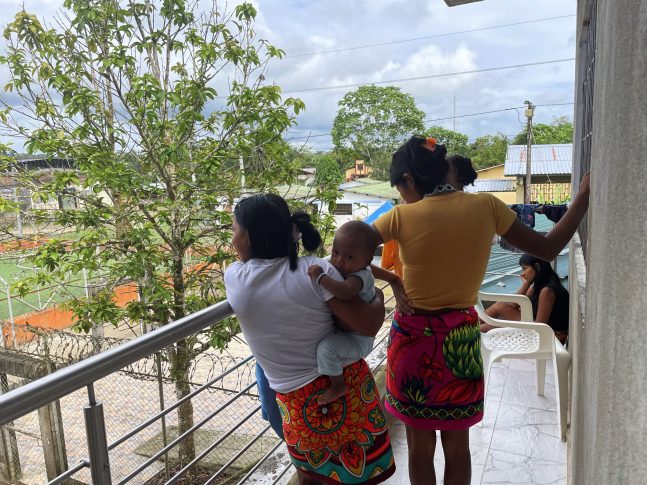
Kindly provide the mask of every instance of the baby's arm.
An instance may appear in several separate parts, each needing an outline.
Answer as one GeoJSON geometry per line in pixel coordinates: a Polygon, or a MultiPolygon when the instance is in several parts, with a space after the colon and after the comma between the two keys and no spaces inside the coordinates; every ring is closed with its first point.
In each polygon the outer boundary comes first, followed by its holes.
{"type": "Polygon", "coordinates": [[[321,267],[318,265],[311,265],[308,269],[308,273],[312,279],[340,300],[347,301],[353,298],[362,290],[363,284],[362,280],[356,276],[351,276],[341,281],[334,280],[333,278],[328,277],[321,267]]]}
{"type": "Polygon", "coordinates": [[[385,281],[391,286],[396,301],[396,305],[399,312],[406,315],[410,315],[414,313],[409,300],[406,295],[402,280],[398,275],[392,272],[375,265],[371,264],[371,269],[373,276],[377,279],[385,281]]]}

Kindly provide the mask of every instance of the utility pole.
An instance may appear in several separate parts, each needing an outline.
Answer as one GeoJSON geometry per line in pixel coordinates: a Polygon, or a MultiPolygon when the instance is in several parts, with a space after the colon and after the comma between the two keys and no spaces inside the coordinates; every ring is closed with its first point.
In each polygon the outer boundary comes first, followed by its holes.
{"type": "Polygon", "coordinates": [[[526,168],[526,173],[524,185],[524,204],[529,204],[531,197],[531,161],[532,139],[532,124],[535,106],[529,101],[523,102],[526,106],[525,115],[527,118],[527,145],[526,168]]]}
{"type": "Polygon", "coordinates": [[[454,93],[453,100],[453,131],[456,131],[456,96],[454,93]]]}
{"type": "Polygon", "coordinates": [[[13,198],[18,207],[18,210],[16,216],[16,227],[19,239],[23,238],[22,210],[20,203],[19,192],[19,188],[14,188],[13,198]]]}
{"type": "Polygon", "coordinates": [[[244,160],[242,155],[240,155],[239,160],[239,167],[241,174],[241,190],[244,194],[246,188],[245,171],[244,160]]]}

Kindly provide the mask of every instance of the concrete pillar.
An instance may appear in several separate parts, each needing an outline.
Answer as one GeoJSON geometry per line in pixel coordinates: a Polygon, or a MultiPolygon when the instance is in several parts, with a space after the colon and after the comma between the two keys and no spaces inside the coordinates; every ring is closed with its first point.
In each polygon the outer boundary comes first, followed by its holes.
{"type": "MultiPolygon", "coordinates": [[[[640,0],[597,0],[597,30],[591,161],[592,184],[585,258],[587,268],[572,266],[572,281],[578,283],[572,303],[571,319],[573,363],[573,385],[569,447],[569,479],[572,484],[645,484],[647,473],[647,332],[647,291],[645,262],[647,254],[647,195],[647,89],[647,2],[640,0]]],[[[587,28],[583,8],[593,0],[579,0],[578,31],[587,28]]],[[[576,147],[574,172],[577,176],[582,154],[576,147]]],[[[578,84],[586,66],[579,65],[578,84]]],[[[583,107],[576,106],[576,124],[583,107]]],[[[576,146],[581,130],[576,127],[576,146]]],[[[570,261],[576,264],[578,255],[574,254],[570,261]]],[[[582,100],[578,94],[576,104],[582,100]]]]}
{"type": "MultiPolygon", "coordinates": [[[[13,422],[5,426],[0,426],[0,483],[16,483],[21,476],[21,467],[16,433],[13,428],[13,422]]],[[[0,394],[9,392],[7,374],[0,371],[0,394]]]]}

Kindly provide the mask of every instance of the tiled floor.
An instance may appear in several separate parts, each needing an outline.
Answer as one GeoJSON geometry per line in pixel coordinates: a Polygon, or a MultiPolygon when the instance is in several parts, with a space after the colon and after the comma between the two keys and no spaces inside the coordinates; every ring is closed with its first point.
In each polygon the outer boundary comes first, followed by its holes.
{"type": "MultiPolygon", "coordinates": [[[[486,401],[485,416],[482,427],[476,426],[470,429],[470,441],[472,456],[472,484],[561,485],[566,483],[566,443],[561,442],[558,435],[554,381],[552,370],[547,365],[545,396],[537,396],[535,386],[534,361],[516,360],[506,360],[493,366],[486,401]]],[[[404,426],[396,420],[391,426],[391,438],[394,449],[397,468],[396,474],[384,484],[392,485],[408,484],[407,448],[404,426]]],[[[438,484],[442,484],[443,458],[439,443],[436,452],[435,461],[438,484]]]]}

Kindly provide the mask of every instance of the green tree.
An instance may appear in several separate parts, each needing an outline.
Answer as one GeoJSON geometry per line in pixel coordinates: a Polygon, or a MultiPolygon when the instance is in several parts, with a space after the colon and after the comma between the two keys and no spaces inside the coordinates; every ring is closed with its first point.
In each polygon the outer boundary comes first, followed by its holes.
{"type": "Polygon", "coordinates": [[[316,152],[311,151],[307,146],[294,146],[290,145],[288,151],[286,155],[289,160],[291,160],[296,168],[312,168],[316,166],[316,163],[320,154],[316,152]]]}
{"type": "Polygon", "coordinates": [[[494,135],[487,135],[479,137],[471,144],[469,154],[475,168],[484,168],[501,164],[505,162],[508,143],[507,137],[501,133],[494,135]]]}
{"type": "MultiPolygon", "coordinates": [[[[224,298],[220,268],[234,254],[229,244],[231,215],[227,209],[240,194],[243,172],[247,190],[263,190],[291,176],[294,167],[283,161],[287,146],[281,137],[303,107],[301,100],[282,97],[278,86],[263,83],[266,63],[284,53],[254,34],[255,8],[247,2],[224,12],[214,3],[201,12],[196,10],[197,2],[154,0],[145,1],[65,0],[64,22],[55,29],[44,26],[35,15],[20,10],[5,31],[6,49],[1,61],[12,75],[4,90],[16,92],[23,104],[5,107],[0,113],[0,125],[23,142],[28,152],[75,160],[75,169],[55,171],[49,181],[40,182],[21,170],[3,146],[2,169],[13,171],[19,181],[43,201],[74,188],[79,209],[36,212],[41,222],[52,222],[64,229],[77,230],[79,238],[66,242],[55,237],[37,251],[32,262],[41,271],[17,285],[21,293],[40,285],[53,285],[86,270],[92,280],[103,282],[104,289],[91,299],[76,299],[69,304],[78,319],[75,327],[87,331],[98,323],[142,322],[151,328],[170,323],[224,298]],[[113,288],[126,282],[136,282],[141,298],[122,309],[113,302],[113,288]]],[[[165,353],[178,399],[189,393],[189,369],[192,359],[213,344],[224,346],[238,328],[230,319],[206,334],[180,341],[165,353]]],[[[194,425],[191,400],[177,408],[180,433],[194,425]]],[[[196,455],[192,438],[183,440],[178,453],[183,464],[196,455]]]]}
{"type": "Polygon", "coordinates": [[[468,141],[468,136],[462,133],[451,130],[438,126],[432,126],[425,131],[425,136],[435,138],[438,143],[447,145],[448,155],[460,155],[467,156],[470,152],[468,141]]]}
{"type": "Polygon", "coordinates": [[[319,187],[331,186],[335,187],[341,183],[344,178],[344,174],[341,170],[336,160],[332,156],[327,154],[327,155],[320,156],[315,165],[316,170],[315,179],[315,184],[319,187]]]}
{"type": "MultiPolygon", "coordinates": [[[[533,125],[533,144],[565,144],[573,142],[573,123],[566,117],[558,117],[550,124],[537,124],[533,125]]],[[[527,145],[527,131],[523,130],[516,135],[512,143],[517,144],[527,145]]]]}
{"type": "Polygon", "coordinates": [[[423,123],[424,113],[416,107],[414,98],[396,87],[363,86],[346,94],[338,104],[339,109],[333,123],[332,138],[335,150],[342,158],[347,160],[362,159],[373,168],[373,177],[387,181],[392,152],[410,136],[416,133],[422,133],[424,129],[423,123]]]}

